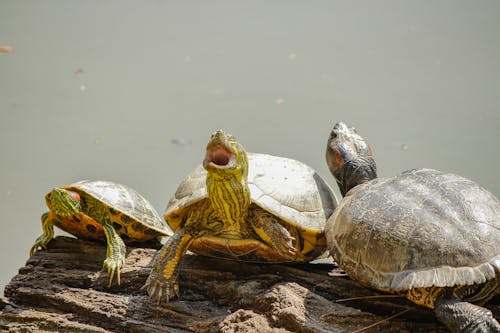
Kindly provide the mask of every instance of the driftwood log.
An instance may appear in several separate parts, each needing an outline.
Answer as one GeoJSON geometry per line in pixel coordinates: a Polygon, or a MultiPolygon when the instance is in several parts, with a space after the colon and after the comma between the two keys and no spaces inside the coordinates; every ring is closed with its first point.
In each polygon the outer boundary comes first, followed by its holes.
{"type": "MultiPolygon", "coordinates": [[[[152,248],[129,247],[120,286],[107,287],[108,278],[105,272],[100,271],[106,250],[103,244],[60,236],[51,242],[48,251],[36,252],[5,288],[5,297],[0,300],[0,331],[13,332],[256,332],[355,332],[403,311],[408,311],[395,318],[387,320],[364,331],[372,332],[447,332],[430,311],[416,306],[401,298],[377,298],[346,301],[346,298],[370,296],[378,294],[361,286],[342,274],[333,264],[307,264],[297,265],[251,264],[192,255],[187,255],[181,267],[180,282],[181,297],[161,306],[150,303],[145,292],[140,289],[149,274],[151,260],[156,250],[152,248]]],[[[497,319],[500,315],[498,298],[488,305],[497,319]]]]}

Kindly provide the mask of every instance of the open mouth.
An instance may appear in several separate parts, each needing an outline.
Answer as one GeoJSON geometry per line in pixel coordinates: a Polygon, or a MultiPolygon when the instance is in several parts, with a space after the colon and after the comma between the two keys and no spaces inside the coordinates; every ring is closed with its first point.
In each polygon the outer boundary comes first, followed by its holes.
{"type": "Polygon", "coordinates": [[[206,154],[205,159],[208,163],[212,163],[218,166],[223,167],[228,165],[230,161],[233,156],[233,153],[229,151],[229,150],[222,146],[215,146],[206,150],[206,154]]]}

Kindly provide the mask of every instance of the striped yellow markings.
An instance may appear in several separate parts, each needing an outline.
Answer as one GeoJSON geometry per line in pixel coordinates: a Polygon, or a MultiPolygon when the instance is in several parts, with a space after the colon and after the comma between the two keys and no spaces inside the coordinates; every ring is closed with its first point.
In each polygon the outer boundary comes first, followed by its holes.
{"type": "Polygon", "coordinates": [[[221,215],[220,217],[231,223],[236,223],[240,222],[241,218],[245,217],[250,203],[250,195],[248,189],[235,178],[225,181],[209,180],[207,179],[207,189],[209,193],[210,200],[216,211],[221,215]]]}
{"type": "Polygon", "coordinates": [[[177,268],[182,256],[185,254],[190,243],[192,242],[193,238],[192,236],[186,233],[182,232],[178,232],[171,237],[173,244],[165,244],[166,251],[162,256],[168,260],[165,265],[163,271],[163,277],[168,280],[172,278],[175,274],[177,268]],[[181,239],[175,239],[180,238],[181,239]]]}

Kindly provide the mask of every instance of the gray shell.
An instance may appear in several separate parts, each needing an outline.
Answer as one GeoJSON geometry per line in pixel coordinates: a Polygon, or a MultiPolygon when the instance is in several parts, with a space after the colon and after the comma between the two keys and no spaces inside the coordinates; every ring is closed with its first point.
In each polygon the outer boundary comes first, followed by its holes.
{"type": "Polygon", "coordinates": [[[120,212],[145,225],[149,228],[164,234],[171,234],[171,230],[163,219],[159,215],[149,201],[136,191],[124,185],[108,181],[98,181],[84,180],[65,187],[67,189],[73,189],[84,195],[90,195],[106,205],[120,212]]]}
{"type": "Polygon", "coordinates": [[[398,176],[386,179],[377,179],[356,187],[349,192],[327,223],[326,234],[330,252],[339,265],[353,278],[376,289],[388,291],[400,291],[419,287],[467,285],[481,283],[500,275],[500,202],[495,196],[474,182],[459,176],[430,169],[406,171],[398,176]]]}
{"type": "MultiPolygon", "coordinates": [[[[310,167],[298,161],[292,159],[263,154],[247,153],[249,160],[248,185],[250,189],[252,202],[290,223],[294,223],[309,228],[323,231],[326,219],[331,216],[337,204],[336,197],[327,183],[310,167]]],[[[207,197],[205,182],[207,172],[200,164],[196,169],[191,172],[181,183],[176,192],[169,202],[165,213],[165,217],[178,210],[207,197]]]]}

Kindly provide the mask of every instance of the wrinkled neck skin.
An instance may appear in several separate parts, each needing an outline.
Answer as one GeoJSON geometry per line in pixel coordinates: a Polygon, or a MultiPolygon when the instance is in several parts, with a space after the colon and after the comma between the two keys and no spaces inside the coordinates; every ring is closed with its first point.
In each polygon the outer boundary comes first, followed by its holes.
{"type": "Polygon", "coordinates": [[[235,238],[239,238],[241,234],[241,228],[247,216],[250,203],[250,191],[247,184],[247,169],[245,165],[239,170],[234,170],[214,169],[208,170],[206,182],[207,191],[211,206],[222,221],[224,225],[220,233],[224,234],[228,237],[234,236],[235,238]]]}
{"type": "Polygon", "coordinates": [[[370,155],[365,157],[358,157],[355,159],[350,160],[345,163],[342,168],[341,168],[334,173],[334,175],[342,195],[345,196],[349,191],[351,189],[358,185],[365,183],[373,179],[377,178],[376,163],[370,155]]]}

